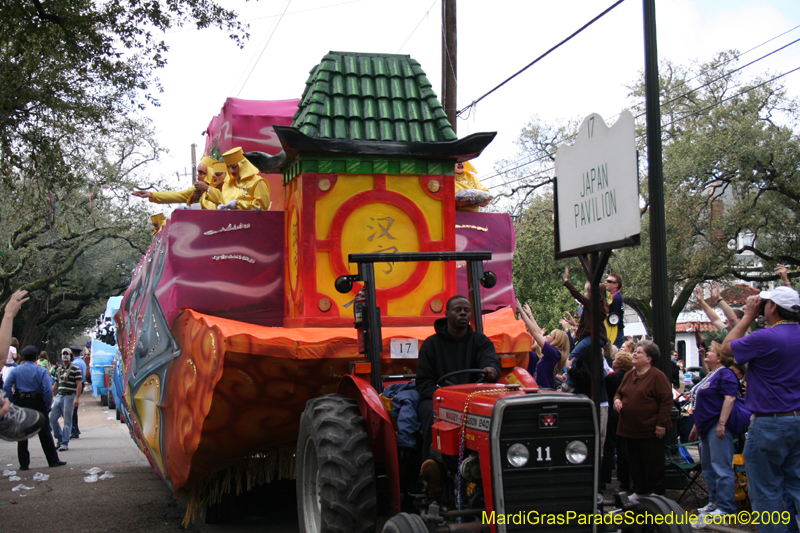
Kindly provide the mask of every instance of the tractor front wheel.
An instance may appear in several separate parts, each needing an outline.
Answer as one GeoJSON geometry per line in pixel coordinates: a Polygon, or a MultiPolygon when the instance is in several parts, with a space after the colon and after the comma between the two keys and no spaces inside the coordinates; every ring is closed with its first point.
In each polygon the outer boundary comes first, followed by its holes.
{"type": "Polygon", "coordinates": [[[300,531],[307,533],[350,533],[375,532],[377,504],[373,456],[365,422],[355,401],[339,394],[332,394],[309,400],[301,417],[297,453],[297,496],[300,531]]]}
{"type": "Polygon", "coordinates": [[[429,530],[425,523],[419,515],[411,514],[403,512],[393,517],[385,523],[382,533],[428,533],[429,530]]]}
{"type": "Polygon", "coordinates": [[[639,496],[639,505],[632,511],[636,515],[647,515],[635,522],[641,521],[641,525],[630,525],[621,529],[622,533],[691,533],[692,529],[690,525],[682,522],[687,518],[685,511],[677,504],[673,501],[659,495],[639,496]],[[657,515],[665,516],[672,515],[672,519],[668,525],[665,520],[660,522],[652,518],[657,515]]]}

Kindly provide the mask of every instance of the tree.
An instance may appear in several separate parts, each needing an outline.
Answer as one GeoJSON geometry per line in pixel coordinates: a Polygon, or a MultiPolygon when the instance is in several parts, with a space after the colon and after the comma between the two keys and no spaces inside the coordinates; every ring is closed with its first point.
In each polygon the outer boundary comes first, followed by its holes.
{"type": "Polygon", "coordinates": [[[554,167],[556,152],[560,145],[572,142],[581,123],[580,119],[561,120],[553,124],[543,122],[538,116],[534,115],[529,122],[525,125],[514,143],[519,151],[517,157],[507,160],[501,160],[496,166],[496,171],[503,181],[504,190],[496,195],[491,209],[502,209],[514,215],[521,215],[531,202],[535,201],[537,195],[552,192],[552,185],[555,174],[554,167]]]}
{"type": "MultiPolygon", "coordinates": [[[[695,286],[704,280],[737,278],[748,281],[764,281],[778,279],[771,271],[777,262],[800,266],[800,248],[796,231],[800,196],[800,185],[796,178],[800,162],[800,137],[794,130],[800,117],[797,100],[788,96],[778,77],[766,76],[745,80],[737,66],[738,56],[735,51],[719,53],[710,62],[689,68],[679,67],[665,61],[661,68],[661,88],[667,228],[669,284],[674,296],[672,315],[674,320],[691,297],[695,286]],[[750,241],[741,238],[747,234],[753,235],[750,241]]],[[[650,286],[648,281],[634,287],[631,296],[640,300],[637,309],[645,319],[649,319],[650,286]]],[[[621,250],[611,263],[614,268],[618,262],[631,263],[634,256],[642,260],[641,251],[621,250]]],[[[640,82],[632,88],[637,110],[643,116],[644,82],[640,82]]]]}
{"type": "Polygon", "coordinates": [[[53,181],[49,191],[37,176],[12,175],[11,179],[0,181],[0,193],[5,198],[20,198],[15,202],[8,201],[0,203],[0,215],[5,222],[0,228],[0,238],[4,244],[0,257],[0,301],[5,301],[13,291],[21,288],[31,291],[32,300],[20,312],[15,333],[25,343],[38,343],[50,337],[62,343],[91,325],[104,308],[107,297],[121,293],[129,283],[132,271],[150,241],[150,227],[146,206],[139,202],[130,202],[129,190],[133,187],[137,169],[147,162],[155,160],[162,151],[153,139],[154,133],[149,123],[127,119],[107,127],[112,137],[94,138],[94,153],[74,161],[70,171],[87,178],[87,182],[66,186],[53,181]]]}
{"type": "Polygon", "coordinates": [[[13,171],[20,174],[36,175],[49,187],[52,181],[76,183],[81,178],[70,171],[72,159],[83,155],[87,148],[83,140],[95,132],[104,132],[110,123],[149,102],[157,103],[154,93],[161,89],[153,73],[167,62],[163,54],[167,48],[159,34],[173,27],[193,24],[200,28],[215,26],[227,31],[240,45],[247,36],[234,11],[225,9],[212,0],[118,0],[111,2],[97,2],[93,0],[66,0],[58,3],[36,0],[4,0],[0,5],[0,176],[13,171]]]}
{"type": "MultiPolygon", "coordinates": [[[[665,61],[660,68],[663,133],[663,155],[667,227],[668,283],[673,298],[672,317],[674,321],[692,295],[694,287],[704,280],[733,278],[761,281],[775,279],[770,267],[779,262],[800,267],[800,244],[797,233],[800,186],[796,173],[800,167],[800,138],[794,129],[800,118],[797,100],[788,96],[778,77],[766,77],[744,80],[737,68],[737,52],[723,52],[709,62],[686,68],[665,61]],[[748,252],[761,261],[746,261],[748,252]],[[753,239],[741,240],[743,234],[753,235],[753,239]]],[[[541,166],[531,173],[530,165],[507,172],[508,196],[517,203],[510,206],[517,212],[531,207],[540,191],[549,189],[553,174],[551,163],[558,145],[572,140],[579,121],[547,125],[535,118],[523,131],[518,142],[522,157],[541,166]]],[[[625,281],[625,301],[637,310],[648,328],[652,314],[650,284],[649,229],[646,166],[641,168],[642,246],[617,250],[610,260],[609,269],[621,273],[625,281]]],[[[647,162],[644,132],[644,80],[639,80],[631,89],[632,107],[638,120],[641,166],[647,162]]],[[[525,287],[514,287],[524,293],[525,287]]]]}
{"type": "Polygon", "coordinates": [[[577,304],[562,283],[562,276],[566,266],[574,273],[572,281],[581,289],[583,285],[582,268],[576,259],[565,261],[555,261],[554,254],[553,196],[549,193],[532,197],[523,215],[516,222],[516,248],[513,261],[514,285],[517,298],[523,303],[528,302],[539,325],[550,330],[559,327],[559,319],[564,318],[564,312],[569,311],[574,314],[577,304]]]}
{"type": "Polygon", "coordinates": [[[160,152],[148,123],[126,118],[149,103],[156,105],[160,87],[154,73],[166,64],[163,32],[176,26],[219,27],[241,45],[248,36],[234,11],[222,8],[215,0],[117,0],[109,3],[90,0],[4,0],[0,5],[0,192],[5,200],[0,208],[3,249],[0,253],[0,301],[6,300],[12,289],[25,288],[32,291],[33,301],[25,307],[17,325],[26,324],[19,335],[29,342],[37,342],[50,334],[63,337],[72,329],[89,325],[108,295],[119,293],[127,284],[130,271],[148,243],[149,227],[145,205],[128,203],[128,193],[133,183],[132,173],[144,162],[154,160],[160,152]]]}

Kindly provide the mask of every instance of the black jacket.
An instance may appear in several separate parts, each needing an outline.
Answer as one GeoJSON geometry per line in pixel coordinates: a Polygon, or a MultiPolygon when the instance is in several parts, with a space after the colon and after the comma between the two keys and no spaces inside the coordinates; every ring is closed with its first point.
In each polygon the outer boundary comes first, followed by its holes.
{"type": "MultiPolygon", "coordinates": [[[[475,333],[469,325],[465,336],[457,341],[447,332],[447,318],[442,318],[435,321],[434,326],[436,333],[425,340],[419,352],[416,379],[416,388],[422,399],[431,399],[436,388],[437,381],[445,374],[459,370],[470,369],[482,369],[486,367],[494,367],[500,374],[500,362],[492,342],[489,338],[482,334],[475,333]]],[[[473,383],[480,377],[476,375],[456,376],[453,382],[458,384],[473,383]]]]}

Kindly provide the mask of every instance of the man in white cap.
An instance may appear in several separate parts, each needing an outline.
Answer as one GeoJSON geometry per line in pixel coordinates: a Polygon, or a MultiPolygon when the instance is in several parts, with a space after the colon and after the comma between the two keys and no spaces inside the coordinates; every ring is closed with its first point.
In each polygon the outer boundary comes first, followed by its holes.
{"type": "Polygon", "coordinates": [[[268,210],[270,206],[270,192],[268,182],[259,175],[259,169],[244,156],[241,146],[225,152],[222,157],[227,167],[229,175],[224,184],[218,209],[255,209],[268,210]]]}
{"type": "MultiPolygon", "coordinates": [[[[196,189],[194,184],[190,188],[180,191],[168,191],[154,192],[142,190],[133,191],[131,195],[142,198],[148,198],[150,202],[162,204],[177,203],[184,203],[191,199],[196,189]]],[[[209,184],[213,184],[213,177],[210,169],[217,160],[209,156],[203,156],[197,167],[197,179],[209,184]]]]}
{"type": "Polygon", "coordinates": [[[58,367],[56,375],[57,381],[52,388],[56,394],[49,417],[53,432],[56,439],[59,451],[67,451],[71,435],[72,417],[73,410],[78,406],[83,384],[82,376],[80,368],[72,363],[72,351],[68,348],[64,348],[61,353],[62,365],[58,367]],[[59,423],[59,420],[63,415],[63,430],[59,423]]]}
{"type": "MultiPolygon", "coordinates": [[[[778,516],[783,509],[784,492],[800,509],[800,362],[798,351],[800,344],[800,295],[792,288],[783,286],[749,297],[744,307],[744,317],[730,332],[725,339],[722,350],[724,354],[734,356],[738,364],[748,363],[746,407],[753,415],[749,428],[744,454],[747,467],[749,493],[755,513],[776,513],[769,516],[778,516]],[[748,327],[762,311],[767,327],[745,336],[748,327]]],[[[757,530],[762,533],[783,533],[784,527],[780,521],[762,521],[757,530]]],[[[720,418],[720,425],[728,422],[720,418]]]]}

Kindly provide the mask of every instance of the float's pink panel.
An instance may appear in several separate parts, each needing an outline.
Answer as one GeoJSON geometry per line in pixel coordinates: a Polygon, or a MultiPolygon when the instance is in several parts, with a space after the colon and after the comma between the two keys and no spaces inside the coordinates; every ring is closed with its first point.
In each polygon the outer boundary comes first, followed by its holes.
{"type": "MultiPolygon", "coordinates": [[[[293,116],[297,109],[299,99],[272,101],[263,101],[228,98],[222,108],[220,114],[213,118],[206,131],[206,144],[204,153],[217,156],[232,148],[241,146],[244,152],[259,151],[274,155],[280,152],[281,145],[273,129],[273,125],[291,126],[293,116]]],[[[261,174],[270,184],[272,210],[282,211],[284,206],[284,196],[282,188],[282,177],[277,174],[261,174]]]]}
{"type": "MultiPolygon", "coordinates": [[[[491,213],[456,211],[456,251],[489,251],[493,253],[492,260],[484,265],[485,270],[492,270],[498,277],[497,285],[491,289],[480,288],[483,297],[482,310],[491,311],[504,307],[514,307],[515,303],[512,274],[512,262],[515,243],[515,233],[512,219],[507,213],[491,213]]],[[[457,285],[459,294],[467,295],[467,274],[464,262],[457,264],[457,285]]]]}
{"type": "Polygon", "coordinates": [[[179,312],[186,309],[252,324],[281,327],[284,315],[283,288],[284,273],[283,234],[284,215],[280,212],[175,210],[162,230],[162,238],[166,238],[168,252],[162,276],[157,286],[156,293],[167,323],[171,325],[179,312]]]}
{"type": "Polygon", "coordinates": [[[220,114],[213,118],[206,132],[207,136],[205,153],[211,153],[216,146],[223,153],[233,147],[241,146],[245,152],[252,151],[258,151],[276,154],[282,149],[272,125],[291,126],[292,118],[297,109],[299,99],[275,101],[263,101],[228,98],[222,108],[220,114]]]}

